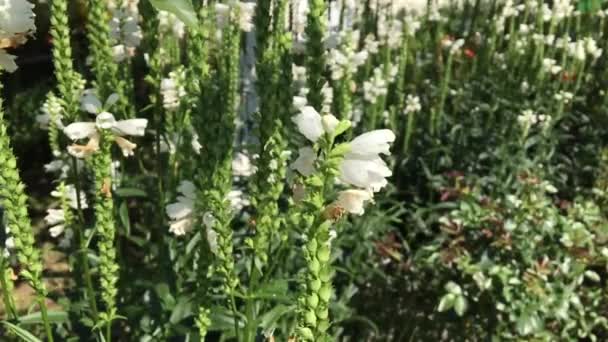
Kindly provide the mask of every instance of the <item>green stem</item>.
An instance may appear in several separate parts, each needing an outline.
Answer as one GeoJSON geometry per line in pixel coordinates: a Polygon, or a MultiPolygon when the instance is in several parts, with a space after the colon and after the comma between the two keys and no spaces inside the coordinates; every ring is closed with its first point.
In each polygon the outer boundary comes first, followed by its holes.
{"type": "Polygon", "coordinates": [[[38,296],[37,294],[37,300],[39,304],[41,313],[42,320],[43,320],[46,333],[49,342],[53,342],[53,336],[51,327],[50,322],[48,318],[48,310],[46,305],[45,296],[43,296],[39,294],[38,296]]]}
{"type": "Polygon", "coordinates": [[[82,229],[85,222],[82,208],[81,197],[81,189],[79,172],[76,158],[72,157],[72,166],[74,174],[74,181],[76,193],[76,198],[78,218],[79,222],[74,225],[75,234],[79,248],[77,254],[79,255],[79,259],[83,272],[83,276],[85,284],[85,290],[87,299],[88,299],[94,322],[96,323],[98,319],[98,311],[95,294],[92,282],[92,278],[88,261],[88,247],[86,242],[86,238],[82,229]]]}
{"type": "Polygon", "coordinates": [[[10,292],[12,288],[12,285],[7,278],[8,270],[8,264],[1,252],[0,254],[0,284],[2,287],[4,305],[7,312],[7,317],[9,320],[18,318],[17,312],[15,306],[14,300],[10,292]]]}

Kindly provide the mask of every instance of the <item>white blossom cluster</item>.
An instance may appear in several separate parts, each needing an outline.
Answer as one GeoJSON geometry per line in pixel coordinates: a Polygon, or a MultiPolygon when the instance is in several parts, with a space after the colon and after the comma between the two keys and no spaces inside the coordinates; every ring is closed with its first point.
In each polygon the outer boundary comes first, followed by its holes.
{"type": "Polygon", "coordinates": [[[111,37],[115,44],[112,48],[115,62],[121,62],[134,56],[136,48],[140,45],[143,35],[142,31],[139,24],[138,0],[127,1],[123,7],[113,6],[112,13],[112,17],[110,23],[110,31],[111,37]]]}
{"type": "Polygon", "coordinates": [[[175,110],[179,107],[181,99],[186,95],[185,84],[185,71],[182,67],[176,70],[169,73],[168,78],[164,78],[161,82],[160,89],[163,102],[163,106],[166,110],[171,111],[175,110]]]}
{"type": "MultiPolygon", "coordinates": [[[[386,177],[390,177],[392,173],[380,156],[382,154],[386,155],[390,154],[390,144],[396,139],[393,131],[385,130],[375,130],[361,135],[353,139],[349,144],[349,149],[339,166],[339,179],[343,184],[353,186],[354,189],[343,190],[339,193],[338,198],[332,205],[354,214],[363,215],[365,203],[373,200],[373,194],[379,191],[388,184],[386,177]]],[[[331,114],[320,115],[313,107],[305,106],[297,115],[292,118],[301,134],[314,144],[324,135],[333,135],[340,122],[331,114]]],[[[316,163],[317,155],[312,147],[308,146],[299,149],[299,157],[293,162],[292,167],[305,177],[313,175],[316,171],[316,163]]]]}

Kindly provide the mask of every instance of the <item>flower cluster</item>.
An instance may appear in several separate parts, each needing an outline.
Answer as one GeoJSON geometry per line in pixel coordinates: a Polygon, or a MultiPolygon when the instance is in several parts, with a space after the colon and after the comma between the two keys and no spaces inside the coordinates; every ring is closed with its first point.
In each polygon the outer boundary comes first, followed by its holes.
{"type": "Polygon", "coordinates": [[[228,2],[215,4],[215,10],[216,14],[217,26],[220,29],[224,28],[229,24],[230,20],[235,20],[242,31],[249,32],[253,29],[253,18],[255,7],[255,3],[249,2],[244,2],[236,0],[229,0],[228,2]]]}
{"type": "Polygon", "coordinates": [[[120,148],[125,157],[132,156],[137,145],[124,138],[124,136],[144,136],[148,121],[145,119],[130,119],[117,121],[112,113],[106,110],[119,100],[116,94],[111,95],[103,105],[93,91],[87,91],[83,97],[82,102],[82,108],[89,113],[96,115],[95,122],[79,122],[73,123],[65,127],[63,131],[69,138],[75,141],[77,140],[88,139],[87,145],[82,145],[74,144],[68,147],[68,152],[73,156],[79,158],[85,158],[90,156],[99,150],[100,134],[101,131],[110,131],[114,137],[114,140],[120,148]]]}
{"type": "MultiPolygon", "coordinates": [[[[340,192],[338,199],[333,205],[354,214],[363,215],[363,203],[373,199],[373,193],[379,191],[388,184],[386,178],[391,176],[392,172],[379,155],[390,155],[390,145],[395,139],[394,133],[386,129],[381,129],[362,134],[350,141],[345,148],[346,152],[338,167],[339,173],[338,179],[344,184],[357,188],[340,192]]],[[[342,123],[331,114],[321,115],[312,107],[306,106],[293,119],[300,133],[314,144],[324,135],[333,136],[340,133],[339,127],[350,126],[350,122],[342,123]]],[[[317,157],[315,149],[309,146],[300,148],[298,157],[291,166],[304,176],[309,176],[315,173],[317,157]]]]}

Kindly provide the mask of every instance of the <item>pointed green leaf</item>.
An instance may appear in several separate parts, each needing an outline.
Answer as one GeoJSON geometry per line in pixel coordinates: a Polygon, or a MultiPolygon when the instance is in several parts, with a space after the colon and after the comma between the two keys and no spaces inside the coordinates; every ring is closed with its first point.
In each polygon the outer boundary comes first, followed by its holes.
{"type": "MultiPolygon", "coordinates": [[[[21,325],[25,325],[40,324],[44,323],[40,312],[36,312],[31,314],[30,314],[19,317],[19,321],[21,325]]],[[[64,311],[48,311],[48,319],[50,323],[63,323],[68,321],[68,313],[64,311]]]]}
{"type": "Polygon", "coordinates": [[[150,2],[155,8],[172,13],[175,15],[188,26],[191,27],[198,25],[198,20],[193,6],[190,0],[150,0],[150,2]]]}
{"type": "Polygon", "coordinates": [[[4,321],[2,323],[6,326],[8,330],[12,331],[13,333],[19,337],[24,341],[31,342],[40,342],[42,341],[26,330],[23,329],[18,326],[8,322],[4,321]]]}

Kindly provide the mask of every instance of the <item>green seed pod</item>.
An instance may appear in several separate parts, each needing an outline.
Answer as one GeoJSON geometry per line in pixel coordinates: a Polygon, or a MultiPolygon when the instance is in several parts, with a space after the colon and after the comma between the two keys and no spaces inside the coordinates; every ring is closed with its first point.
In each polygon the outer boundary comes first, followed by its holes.
{"type": "Polygon", "coordinates": [[[331,285],[326,283],[326,285],[325,283],[318,292],[319,294],[320,300],[325,303],[328,303],[330,298],[331,298],[332,290],[331,285]]]}
{"type": "Polygon", "coordinates": [[[327,319],[329,314],[328,312],[328,308],[326,307],[321,307],[323,308],[318,308],[316,311],[316,315],[319,319],[324,320],[326,320],[327,319]]]}
{"type": "Polygon", "coordinates": [[[314,336],[312,331],[311,330],[311,329],[304,327],[300,327],[297,332],[298,334],[302,339],[303,340],[309,341],[314,340],[314,336]]]}
{"type": "Polygon", "coordinates": [[[317,253],[317,257],[322,264],[327,263],[330,259],[330,248],[326,245],[324,245],[320,247],[317,253]]]}
{"type": "Polygon", "coordinates": [[[320,280],[324,283],[330,282],[330,281],[332,277],[332,269],[329,267],[323,267],[319,274],[319,276],[320,280]]]}
{"type": "Polygon", "coordinates": [[[306,312],[304,318],[305,316],[305,321],[308,325],[315,326],[317,322],[317,316],[316,316],[314,311],[310,310],[306,312]]]}
{"type": "Polygon", "coordinates": [[[316,254],[317,250],[317,242],[315,239],[311,239],[307,244],[307,248],[309,252],[312,255],[316,254]]]}
{"type": "Polygon", "coordinates": [[[308,296],[307,301],[308,306],[314,309],[318,306],[319,301],[319,297],[314,293],[313,293],[308,296]]]}
{"type": "Polygon", "coordinates": [[[321,288],[321,281],[318,279],[314,279],[310,281],[309,282],[309,286],[311,290],[316,292],[317,291],[321,288]]]}
{"type": "Polygon", "coordinates": [[[320,270],[321,266],[319,262],[316,258],[313,257],[309,263],[309,267],[310,271],[314,274],[318,274],[320,270]]]}
{"type": "Polygon", "coordinates": [[[317,326],[317,330],[322,333],[324,333],[328,330],[330,326],[329,321],[325,320],[326,321],[321,321],[317,326]]]}

